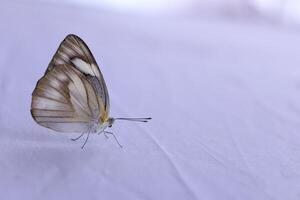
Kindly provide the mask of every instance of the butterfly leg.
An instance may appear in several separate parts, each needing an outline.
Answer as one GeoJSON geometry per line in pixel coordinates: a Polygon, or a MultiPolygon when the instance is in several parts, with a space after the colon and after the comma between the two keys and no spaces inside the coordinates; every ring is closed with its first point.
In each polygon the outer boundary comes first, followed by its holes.
{"type": "Polygon", "coordinates": [[[103,131],[105,136],[108,138],[109,137],[105,134],[111,134],[114,138],[117,143],[120,147],[120,148],[124,148],[123,147],[119,142],[114,134],[114,133],[106,131],[103,131]]]}
{"type": "Polygon", "coordinates": [[[71,138],[72,141],[75,141],[81,138],[84,134],[84,131],[81,135],[75,138],[71,138]]]}
{"type": "Polygon", "coordinates": [[[104,130],[104,137],[105,135],[106,139],[109,139],[109,137],[108,137],[106,132],[104,130]]]}
{"type": "Polygon", "coordinates": [[[87,142],[89,138],[90,132],[91,131],[89,131],[85,141],[81,148],[82,149],[83,149],[87,142]]]}
{"type": "Polygon", "coordinates": [[[99,135],[103,132],[105,137],[106,137],[106,139],[110,138],[106,135],[105,131],[101,131],[101,132],[96,133],[99,135]]]}

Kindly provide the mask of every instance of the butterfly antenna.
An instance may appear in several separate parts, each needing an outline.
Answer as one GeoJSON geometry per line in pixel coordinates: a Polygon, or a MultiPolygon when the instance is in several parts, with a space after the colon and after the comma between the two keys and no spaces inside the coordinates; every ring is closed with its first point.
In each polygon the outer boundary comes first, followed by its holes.
{"type": "Polygon", "coordinates": [[[125,120],[130,121],[143,122],[147,122],[153,118],[147,117],[149,118],[114,118],[114,120],[125,120]]]}

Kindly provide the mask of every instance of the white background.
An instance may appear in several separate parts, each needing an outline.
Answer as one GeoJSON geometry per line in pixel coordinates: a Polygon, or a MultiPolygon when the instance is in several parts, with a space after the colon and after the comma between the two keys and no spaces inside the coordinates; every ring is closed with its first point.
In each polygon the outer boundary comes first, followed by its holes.
{"type": "Polygon", "coordinates": [[[248,7],[245,13],[237,3],[237,10],[230,6],[220,10],[210,4],[203,16],[195,6],[178,14],[145,14],[77,4],[40,1],[2,1],[0,8],[0,92],[0,190],[1,198],[6,200],[17,199],[29,200],[36,199],[145,199],[280,200],[298,200],[300,196],[300,67],[300,37],[297,26],[286,26],[284,21],[268,20],[267,14],[262,16],[248,7]],[[116,123],[111,130],[116,134],[124,149],[120,149],[112,138],[106,140],[104,136],[92,135],[85,149],[80,150],[83,140],[74,143],[69,139],[78,136],[54,132],[36,124],[30,114],[31,94],[38,80],[43,74],[52,56],[63,39],[69,33],[77,34],[87,43],[96,58],[107,84],[111,101],[111,117],[153,117],[152,122],[145,124],[122,122],[116,123]]]}

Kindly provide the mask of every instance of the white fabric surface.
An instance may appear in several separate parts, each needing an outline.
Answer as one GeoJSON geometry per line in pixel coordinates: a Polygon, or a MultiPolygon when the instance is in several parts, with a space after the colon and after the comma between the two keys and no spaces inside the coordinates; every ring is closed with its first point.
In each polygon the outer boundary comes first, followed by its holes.
{"type": "Polygon", "coordinates": [[[141,199],[270,200],[300,200],[300,55],[300,34],[295,30],[289,30],[261,23],[223,19],[202,19],[183,17],[143,17],[115,13],[106,11],[55,4],[2,1],[0,5],[0,128],[0,198],[4,200],[19,199],[25,200],[40,199],[46,200],[71,199],[141,199]],[[106,140],[104,136],[92,135],[85,149],[80,149],[83,140],[74,143],[69,139],[78,135],[57,133],[36,124],[30,116],[31,93],[37,81],[43,74],[59,43],[69,33],[77,34],[86,41],[99,64],[107,84],[111,100],[111,115],[115,117],[153,117],[152,122],[145,124],[122,122],[115,123],[112,129],[125,149],[120,149],[112,138],[106,140]]]}

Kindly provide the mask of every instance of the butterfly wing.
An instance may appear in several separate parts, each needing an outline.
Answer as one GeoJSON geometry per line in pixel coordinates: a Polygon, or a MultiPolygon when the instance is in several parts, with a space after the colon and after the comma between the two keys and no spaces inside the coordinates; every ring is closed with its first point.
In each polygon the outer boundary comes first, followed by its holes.
{"type": "Polygon", "coordinates": [[[108,118],[109,106],[109,99],[107,89],[102,75],[93,57],[86,44],[78,37],[74,35],[68,35],[60,45],[49,65],[43,77],[39,80],[35,89],[32,95],[31,113],[36,122],[41,125],[60,132],[78,132],[97,131],[92,129],[95,124],[103,122],[108,118]]]}
{"type": "Polygon", "coordinates": [[[90,83],[80,71],[68,65],[58,65],[50,71],[45,74],[38,82],[32,96],[31,113],[36,122],[41,125],[60,132],[86,132],[96,124],[101,114],[101,110],[104,110],[104,106],[102,102],[98,102],[97,94],[90,83]]]}
{"type": "Polygon", "coordinates": [[[46,73],[54,68],[59,65],[64,64],[68,64],[78,69],[82,73],[84,74],[94,87],[98,95],[101,99],[103,101],[106,112],[109,112],[109,97],[108,92],[103,76],[98,67],[97,63],[88,47],[82,39],[75,35],[71,34],[66,36],[66,37],[61,43],[59,47],[48,66],[46,73]]]}

